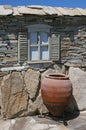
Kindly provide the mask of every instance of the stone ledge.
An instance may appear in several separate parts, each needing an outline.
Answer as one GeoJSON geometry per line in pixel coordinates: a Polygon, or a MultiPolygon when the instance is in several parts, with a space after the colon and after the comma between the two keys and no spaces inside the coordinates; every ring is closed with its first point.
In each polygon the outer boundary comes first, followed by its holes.
{"type": "Polygon", "coordinates": [[[15,71],[13,70],[20,71],[26,69],[30,68],[28,67],[30,66],[18,66],[16,67],[5,67],[0,69],[0,71],[4,72],[7,71],[15,71]]]}
{"type": "Polygon", "coordinates": [[[86,62],[77,62],[73,61],[75,62],[71,61],[69,61],[64,64],[64,65],[68,67],[86,67],[86,62]]]}

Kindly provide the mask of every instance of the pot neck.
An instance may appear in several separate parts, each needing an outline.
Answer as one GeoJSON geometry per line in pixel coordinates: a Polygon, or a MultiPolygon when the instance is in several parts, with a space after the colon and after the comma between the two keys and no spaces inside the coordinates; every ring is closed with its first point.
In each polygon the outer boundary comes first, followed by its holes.
{"type": "Polygon", "coordinates": [[[54,73],[50,74],[44,76],[47,78],[53,79],[66,80],[70,78],[68,76],[64,74],[59,74],[54,73]]]}

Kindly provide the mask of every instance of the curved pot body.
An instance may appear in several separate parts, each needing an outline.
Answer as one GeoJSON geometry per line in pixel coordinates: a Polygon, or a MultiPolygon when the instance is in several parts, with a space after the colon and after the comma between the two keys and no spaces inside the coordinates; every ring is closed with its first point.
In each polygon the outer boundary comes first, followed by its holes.
{"type": "Polygon", "coordinates": [[[47,74],[41,83],[41,92],[43,100],[44,105],[45,104],[49,111],[53,116],[57,116],[61,115],[65,108],[69,103],[72,93],[72,85],[69,79],[66,75],[60,74],[49,74],[48,76],[47,74]]]}

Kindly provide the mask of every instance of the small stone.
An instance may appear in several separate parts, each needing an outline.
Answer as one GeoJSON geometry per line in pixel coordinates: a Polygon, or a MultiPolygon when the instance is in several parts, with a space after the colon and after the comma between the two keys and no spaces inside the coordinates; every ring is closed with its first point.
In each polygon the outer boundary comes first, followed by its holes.
{"type": "MultiPolygon", "coordinates": [[[[49,128],[49,130],[62,130],[62,129],[58,129],[58,127],[52,127],[54,128],[49,128]]],[[[63,130],[64,130],[65,129],[63,129],[63,130]]]]}
{"type": "Polygon", "coordinates": [[[16,121],[15,119],[12,119],[11,122],[12,125],[14,125],[16,121]]]}
{"type": "Polygon", "coordinates": [[[36,123],[36,120],[32,118],[32,119],[28,122],[32,124],[36,123]]]}
{"type": "Polygon", "coordinates": [[[45,130],[49,128],[48,124],[42,124],[36,123],[36,124],[32,126],[30,130],[45,130]]]}

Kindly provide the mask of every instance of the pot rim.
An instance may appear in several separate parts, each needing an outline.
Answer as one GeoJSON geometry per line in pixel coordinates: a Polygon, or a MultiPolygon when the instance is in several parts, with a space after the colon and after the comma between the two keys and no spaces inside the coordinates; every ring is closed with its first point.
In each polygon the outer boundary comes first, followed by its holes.
{"type": "Polygon", "coordinates": [[[54,79],[65,80],[69,79],[69,76],[64,74],[58,73],[51,73],[44,76],[47,78],[54,79]]]}

